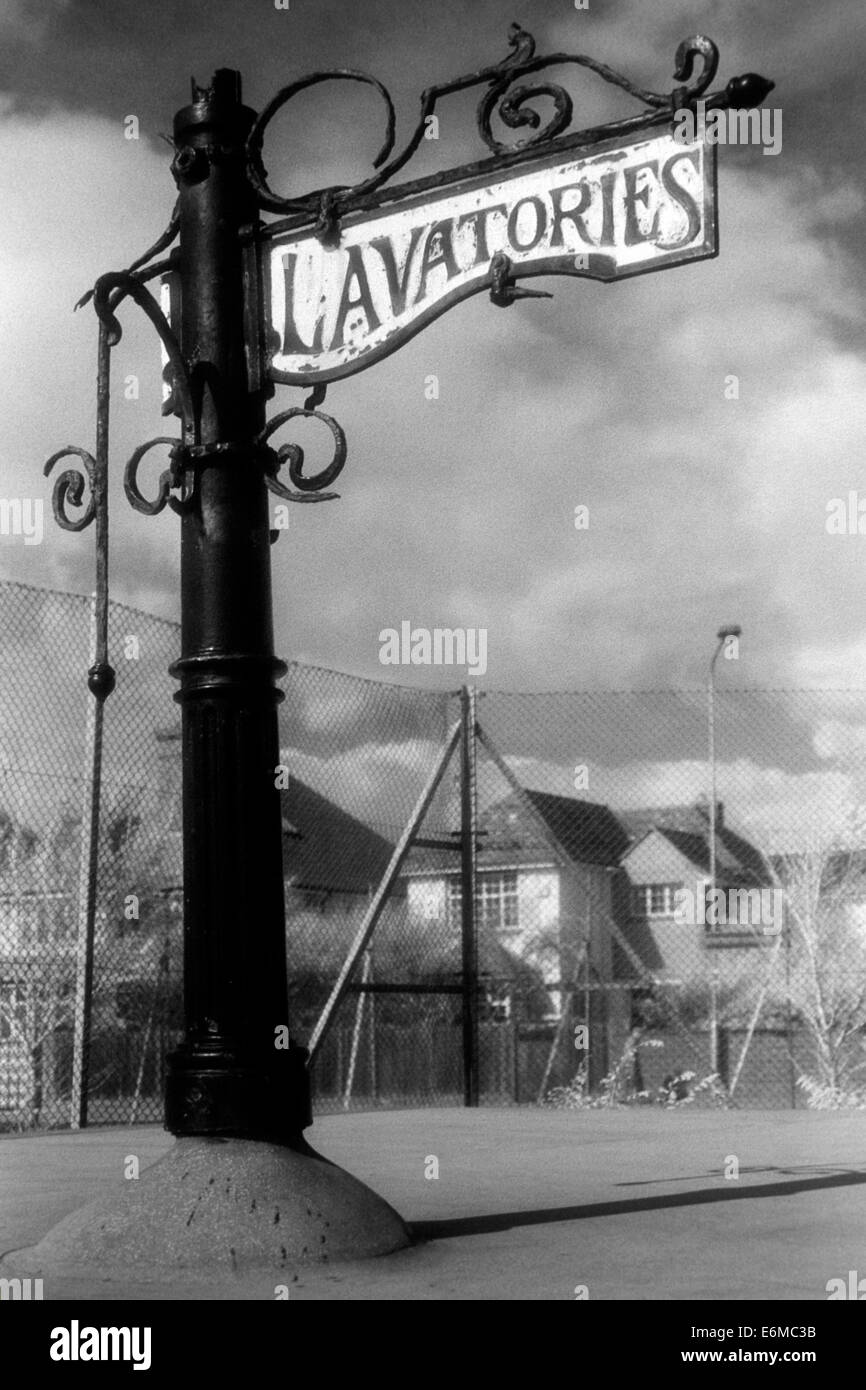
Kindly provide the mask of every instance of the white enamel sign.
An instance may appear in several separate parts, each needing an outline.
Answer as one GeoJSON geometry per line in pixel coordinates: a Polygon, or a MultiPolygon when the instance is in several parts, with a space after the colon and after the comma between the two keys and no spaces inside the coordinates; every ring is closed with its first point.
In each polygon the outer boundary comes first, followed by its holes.
{"type": "Polygon", "coordinates": [[[266,248],[268,317],[275,349],[269,369],[274,380],[302,383],[325,382],[355,373],[393,351],[453,304],[491,287],[490,261],[497,252],[506,254],[515,280],[537,275],[568,274],[608,281],[716,255],[715,148],[700,140],[685,145],[668,133],[580,157],[558,156],[558,162],[522,164],[491,181],[469,180],[395,202],[394,207],[344,217],[339,246],[325,246],[308,231],[276,235],[266,248]]]}

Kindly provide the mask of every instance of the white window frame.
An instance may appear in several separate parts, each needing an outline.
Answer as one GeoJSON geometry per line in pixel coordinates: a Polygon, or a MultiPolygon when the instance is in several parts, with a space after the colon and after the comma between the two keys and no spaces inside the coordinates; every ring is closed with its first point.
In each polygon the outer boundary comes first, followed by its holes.
{"type": "Polygon", "coordinates": [[[663,882],[646,884],[632,885],[632,915],[645,917],[649,919],[672,917],[676,909],[675,894],[683,889],[682,883],[663,882]],[[653,893],[661,895],[661,907],[653,907],[653,893]]]}
{"type": "MultiPolygon", "coordinates": [[[[477,911],[479,927],[492,926],[499,935],[513,935],[520,932],[518,874],[516,870],[481,871],[477,876],[477,911]]],[[[462,881],[456,876],[448,879],[446,891],[448,917],[451,924],[459,924],[462,907],[462,881]]]]}

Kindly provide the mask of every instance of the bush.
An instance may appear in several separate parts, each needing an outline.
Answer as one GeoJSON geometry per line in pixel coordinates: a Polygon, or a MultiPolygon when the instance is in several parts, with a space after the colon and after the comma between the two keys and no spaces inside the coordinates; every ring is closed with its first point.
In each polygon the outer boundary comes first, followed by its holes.
{"type": "Polygon", "coordinates": [[[639,1048],[664,1048],[664,1043],[658,1039],[642,1039],[637,1031],[630,1036],[616,1065],[601,1081],[598,1094],[588,1093],[586,1060],[581,1065],[569,1085],[551,1088],[541,1104],[549,1108],[571,1110],[626,1107],[655,1104],[670,1109],[693,1103],[696,1097],[706,1095],[716,1104],[728,1108],[731,1103],[718,1075],[709,1074],[692,1087],[696,1073],[689,1071],[667,1075],[655,1096],[646,1090],[634,1090],[635,1062],[639,1048]]]}
{"type": "Polygon", "coordinates": [[[866,1110],[866,1091],[860,1090],[845,1091],[838,1087],[828,1084],[822,1084],[808,1076],[802,1075],[797,1078],[797,1085],[806,1095],[808,1108],[815,1110],[843,1109],[866,1110]]]}

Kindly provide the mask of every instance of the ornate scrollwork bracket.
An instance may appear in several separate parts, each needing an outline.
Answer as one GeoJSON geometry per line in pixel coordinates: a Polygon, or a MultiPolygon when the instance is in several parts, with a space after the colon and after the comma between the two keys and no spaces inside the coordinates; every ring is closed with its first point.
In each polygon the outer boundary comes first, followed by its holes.
{"type": "MultiPolygon", "coordinates": [[[[566,136],[570,146],[637,131],[649,124],[660,124],[705,95],[717,73],[720,55],[714,41],[700,34],[681,41],[674,56],[674,88],[665,94],[643,88],[609,66],[586,55],[561,52],[538,56],[534,38],[518,24],[509,26],[509,53],[499,62],[426,89],[421,95],[418,121],[404,148],[395,155],[395,105],[386,87],[372,76],[349,68],[315,72],[280,89],[255,120],[246,143],[247,175],[263,210],[286,214],[307,214],[315,218],[315,231],[324,245],[339,245],[341,217],[350,209],[374,204],[373,196],[406,165],[421,145],[440,99],[473,87],[485,87],[476,111],[478,135],[494,157],[449,171],[441,177],[457,178],[494,167],[497,159],[521,157],[564,136],[573,120],[574,100],[561,84],[538,76],[553,67],[581,67],[631,96],[644,107],[639,114],[566,136]],[[263,145],[266,129],[279,110],[301,91],[328,81],[346,81],[371,86],[380,96],[385,108],[385,139],[373,161],[374,174],[354,185],[330,186],[292,197],[280,196],[269,186],[263,162],[263,145]],[[512,145],[498,138],[492,126],[496,117],[507,129],[530,132],[512,145]],[[553,111],[544,118],[534,106],[540,99],[553,103],[553,111]],[[518,86],[520,78],[532,79],[518,86]]],[[[724,90],[706,97],[707,106],[749,107],[760,104],[774,84],[754,73],[731,79],[724,90]]],[[[408,183],[400,191],[407,194],[414,186],[408,183]]]]}
{"type": "Polygon", "coordinates": [[[187,465],[187,451],[182,441],[164,436],[155,438],[138,447],[128,461],[124,473],[124,492],[131,506],[141,514],[152,516],[159,514],[167,504],[179,515],[187,510],[194,493],[194,473],[187,465]],[[154,501],[148,501],[138,489],[137,473],[140,462],[149,451],[159,445],[170,445],[170,466],[160,474],[157,496],[154,501]],[[180,499],[171,496],[171,489],[181,487],[180,499]]]}
{"type": "MultiPolygon", "coordinates": [[[[339,499],[339,493],[324,490],[339,476],[347,459],[347,442],[343,429],[333,417],[317,408],[324,401],[326,387],[317,386],[301,407],[294,407],[273,417],[256,439],[257,445],[264,451],[267,488],[277,497],[293,503],[315,503],[339,499]],[[268,444],[270,436],[289,421],[298,418],[317,419],[327,426],[335,443],[331,462],[317,474],[307,477],[303,472],[305,457],[304,449],[296,443],[288,443],[275,450],[268,444]],[[289,476],[295,490],[286,487],[278,478],[278,471],[287,462],[289,466],[289,476]]],[[[271,531],[271,541],[275,540],[279,533],[271,531]]]]}
{"type": "MultiPolygon", "coordinates": [[[[339,498],[339,493],[324,490],[338,475],[346,462],[347,446],[344,431],[332,417],[316,409],[325,390],[321,389],[307,400],[305,407],[296,407],[276,415],[261,433],[253,445],[225,443],[186,445],[180,440],[162,436],[151,440],[136,449],[126,466],[124,477],[124,492],[135,510],[147,516],[157,515],[167,506],[180,515],[188,511],[195,497],[200,466],[213,462],[234,463],[249,467],[257,458],[264,470],[266,487],[275,495],[289,502],[313,503],[339,498]],[[334,440],[334,454],[329,466],[312,477],[303,476],[304,450],[299,444],[289,443],[274,451],[267,442],[271,434],[290,420],[298,417],[319,419],[328,426],[334,440]],[[145,455],[159,445],[169,446],[170,465],[159,476],[156,495],[151,501],[141,493],[138,484],[138,468],[145,455]],[[296,490],[286,487],[277,477],[279,470],[286,461],[289,465],[289,476],[296,490]],[[180,496],[171,495],[174,489],[180,489],[180,496]]],[[[280,533],[271,532],[272,541],[280,533]]]]}
{"type": "MultiPolygon", "coordinates": [[[[147,265],[153,256],[165,250],[177,235],[179,227],[176,207],[166,230],[155,243],[125,271],[103,276],[75,307],[79,307],[92,299],[99,321],[96,441],[95,453],[70,444],[52,455],[44,464],[44,476],[50,476],[57,463],[66,458],[76,457],[83,468],[66,468],[55,477],[52,495],[52,510],[60,528],[78,533],[96,522],[95,660],[88,672],[88,688],[101,705],[115,687],[115,672],[108,660],[108,465],[111,350],[121,338],[122,330],[114,312],[123,298],[129,296],[144,310],[165,345],[174,376],[174,391],[183,413],[185,433],[194,435],[195,419],[188,376],[177,341],[157,302],[144,285],[171,265],[170,260],[147,265]],[[78,517],[70,513],[69,506],[84,509],[78,517]],[[85,502],[85,487],[90,492],[85,502]]],[[[136,504],[128,488],[127,495],[136,504]]]]}

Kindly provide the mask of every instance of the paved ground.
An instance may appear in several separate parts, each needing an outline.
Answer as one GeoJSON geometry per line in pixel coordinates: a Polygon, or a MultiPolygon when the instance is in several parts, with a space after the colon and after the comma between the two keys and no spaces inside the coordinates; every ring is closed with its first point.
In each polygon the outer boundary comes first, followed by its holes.
{"type": "MultiPolygon", "coordinates": [[[[856,1269],[866,1276],[866,1113],[657,1111],[563,1112],[482,1109],[405,1111],[324,1117],[308,1135],[320,1151],[374,1187],[412,1223],[420,1242],[409,1251],[356,1265],[300,1266],[292,1274],[200,1283],[188,1278],[154,1288],[138,1281],[120,1288],[76,1280],[46,1281],[45,1298],[273,1299],[276,1279],[289,1280],[291,1299],[366,1300],[572,1300],[583,1285],[592,1300],[827,1300],[826,1282],[856,1269]],[[724,1177],[730,1155],[739,1161],[739,1178],[724,1177]],[[432,1156],[438,1160],[438,1179],[424,1177],[432,1156]]],[[[124,1158],[134,1153],[144,1167],[164,1153],[173,1140],[155,1127],[0,1139],[0,1252],[34,1244],[66,1213],[115,1184],[122,1188],[124,1158]]]]}

